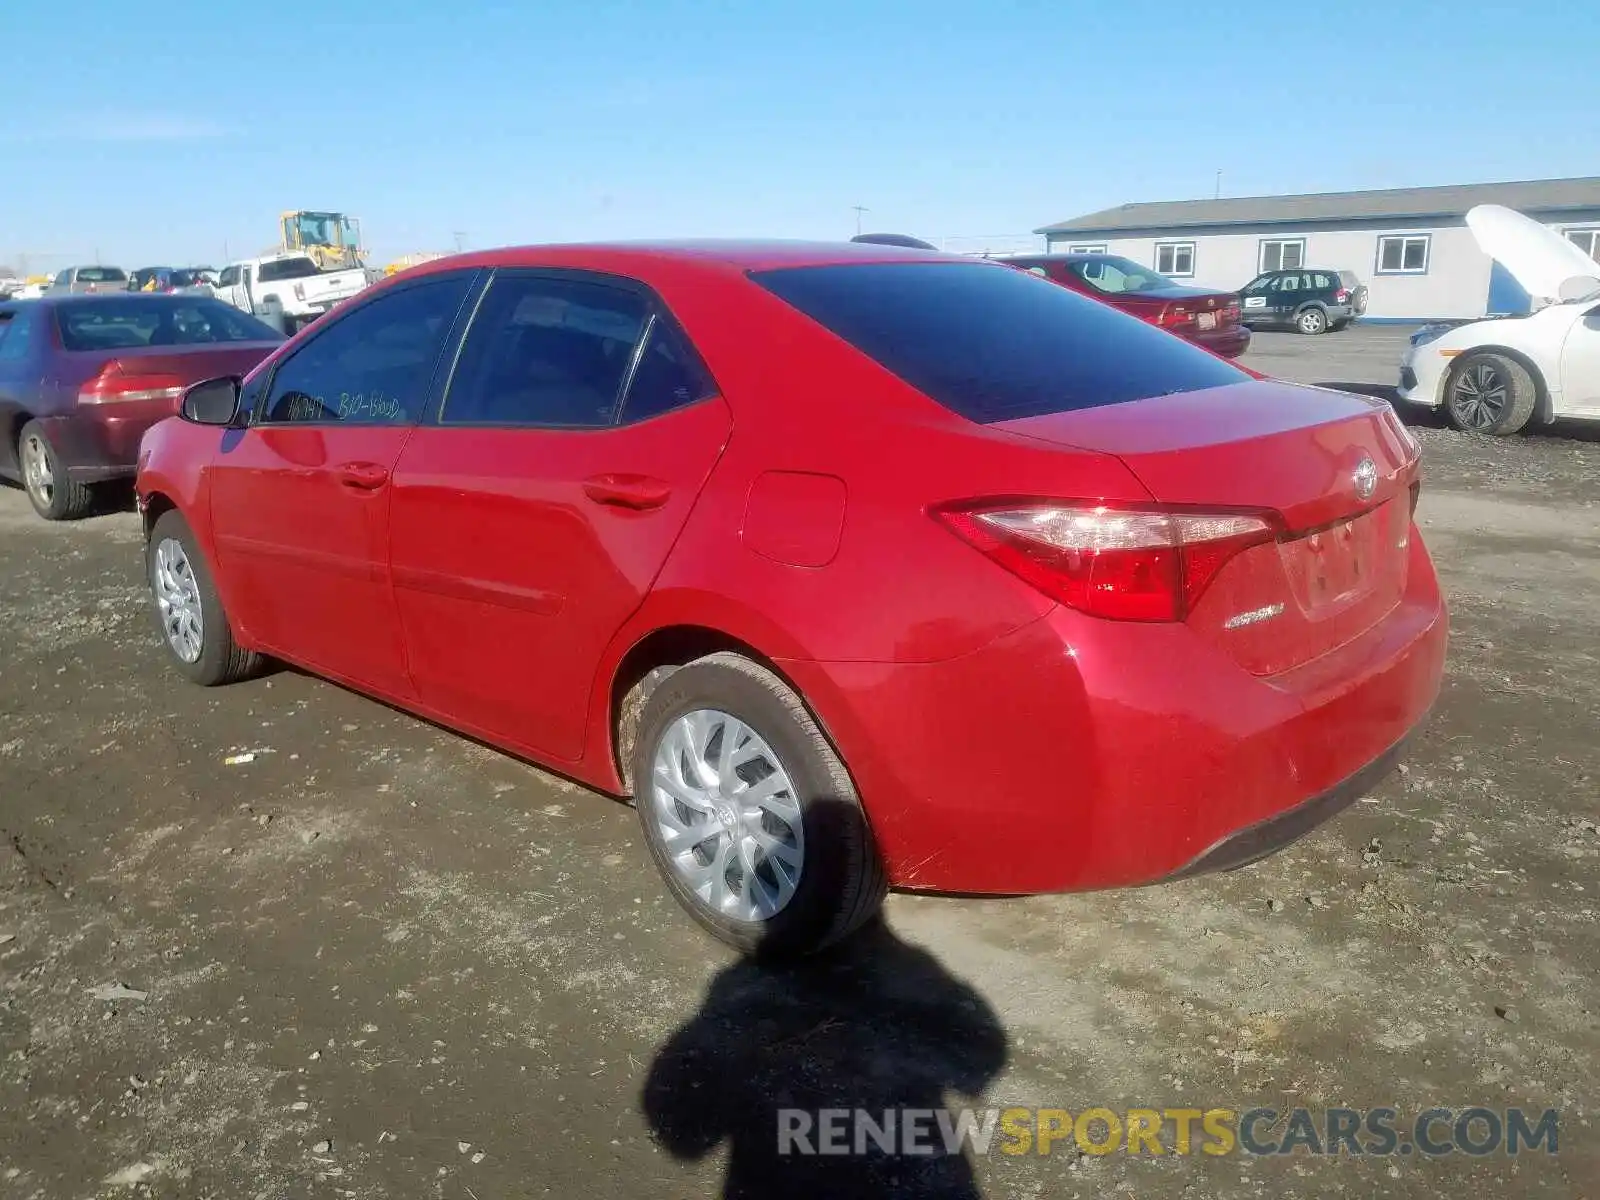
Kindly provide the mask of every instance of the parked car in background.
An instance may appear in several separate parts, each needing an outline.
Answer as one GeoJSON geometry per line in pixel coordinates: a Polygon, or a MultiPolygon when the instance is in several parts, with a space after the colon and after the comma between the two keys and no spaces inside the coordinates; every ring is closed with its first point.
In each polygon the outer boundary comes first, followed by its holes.
{"type": "Polygon", "coordinates": [[[201,287],[207,283],[200,270],[159,267],[137,269],[131,276],[127,287],[128,291],[143,292],[170,293],[201,287]]]}
{"type": "Polygon", "coordinates": [[[1243,323],[1252,328],[1292,328],[1303,334],[1312,335],[1344,329],[1367,310],[1367,287],[1350,271],[1297,268],[1261,273],[1239,292],[1243,323]]]}
{"type": "Polygon", "coordinates": [[[1143,883],[1252,862],[1368,792],[1436,698],[1447,623],[1434,569],[1413,521],[1418,448],[1386,402],[1265,380],[1087,296],[992,262],[860,243],[534,247],[458,256],[405,270],[329,315],[248,375],[200,384],[144,439],[137,488],[160,638],[177,670],[202,685],[237,679],[271,654],[635,800],[639,821],[668,889],[705,927],[740,948],[803,952],[842,938],[874,913],[888,884],[977,894],[1077,890],[1143,883]]]}
{"type": "Polygon", "coordinates": [[[66,268],[57,274],[47,291],[49,295],[88,294],[127,290],[128,275],[121,268],[96,265],[66,268]]]}
{"type": "Polygon", "coordinates": [[[1504,266],[1530,296],[1542,299],[1542,305],[1529,314],[1429,326],[1414,332],[1402,361],[1398,395],[1402,400],[1441,410],[1459,430],[1502,436],[1517,433],[1533,419],[1545,424],[1559,417],[1600,420],[1600,264],[1566,238],[1522,214],[1501,206],[1483,205],[1468,211],[1466,221],[1483,251],[1504,266]]]}
{"type": "Polygon", "coordinates": [[[1240,323],[1238,299],[1231,293],[1185,286],[1123,257],[1105,254],[1008,255],[997,260],[1018,269],[1026,270],[1101,301],[1195,343],[1225,358],[1236,358],[1248,348],[1251,335],[1240,323]]]}
{"type": "Polygon", "coordinates": [[[370,277],[364,268],[322,271],[311,257],[299,254],[266,256],[233,263],[222,269],[213,288],[218,298],[245,312],[282,324],[284,333],[290,334],[366,288],[370,277]]]}
{"type": "Polygon", "coordinates": [[[134,475],[139,438],[150,425],[174,412],[184,386],[218,374],[248,370],[284,339],[275,331],[209,297],[129,294],[125,291],[113,296],[54,297],[0,305],[0,476],[22,483],[38,514],[52,521],[82,516],[91,508],[94,485],[134,475]]]}

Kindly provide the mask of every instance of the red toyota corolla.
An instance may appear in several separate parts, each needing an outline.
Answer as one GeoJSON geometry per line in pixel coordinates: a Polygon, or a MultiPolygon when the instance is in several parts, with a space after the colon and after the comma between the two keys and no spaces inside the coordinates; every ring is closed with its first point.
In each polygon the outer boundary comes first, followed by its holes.
{"type": "Polygon", "coordinates": [[[665,883],[700,922],[736,946],[796,952],[836,941],[871,915],[888,885],[969,893],[1026,893],[1141,884],[1255,860],[1370,789],[1437,696],[1447,621],[1433,567],[1413,523],[1418,448],[1385,404],[1362,397],[1262,380],[1112,308],[1003,265],[875,245],[689,244],[517,249],[449,258],[404,272],[307,330],[243,379],[200,384],[143,442],[138,486],[162,635],[181,671],[205,685],[239,678],[269,654],[370,693],[635,802],[665,883]]]}

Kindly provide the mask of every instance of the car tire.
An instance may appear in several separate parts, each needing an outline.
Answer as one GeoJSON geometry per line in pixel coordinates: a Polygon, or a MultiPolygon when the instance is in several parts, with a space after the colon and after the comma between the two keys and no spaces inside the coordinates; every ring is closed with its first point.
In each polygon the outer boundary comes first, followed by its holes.
{"type": "Polygon", "coordinates": [[[1459,431],[1494,436],[1510,436],[1522,430],[1531,418],[1537,403],[1538,385],[1531,371],[1520,362],[1508,356],[1490,353],[1476,353],[1463,356],[1454,364],[1446,384],[1445,412],[1450,422],[1459,431]]]}
{"type": "Polygon", "coordinates": [[[214,686],[244,679],[260,668],[261,656],[238,645],[208,566],[190,527],[179,512],[171,510],[161,515],[152,527],[146,546],[146,575],[155,603],[156,623],[173,663],[186,678],[203,686],[214,686]]]}
{"type": "Polygon", "coordinates": [[[44,519],[54,521],[78,519],[88,514],[93,507],[94,491],[90,486],[70,479],[61,463],[43,425],[37,421],[29,421],[21,429],[16,449],[25,491],[36,512],[44,519]]]}
{"type": "Polygon", "coordinates": [[[765,957],[794,957],[818,951],[847,937],[877,914],[887,890],[886,876],[863,809],[845,766],[797,694],[773,672],[743,656],[724,651],[673,670],[651,693],[640,715],[631,771],[636,805],[647,844],[670,893],[706,930],[743,953],[765,957]],[[737,799],[759,788],[765,793],[760,805],[737,799]],[[740,758],[727,763],[730,739],[740,758]]]}
{"type": "Polygon", "coordinates": [[[1305,308],[1296,313],[1294,320],[1294,327],[1301,334],[1311,336],[1319,335],[1327,331],[1329,326],[1325,311],[1319,307],[1313,305],[1305,308]]]}

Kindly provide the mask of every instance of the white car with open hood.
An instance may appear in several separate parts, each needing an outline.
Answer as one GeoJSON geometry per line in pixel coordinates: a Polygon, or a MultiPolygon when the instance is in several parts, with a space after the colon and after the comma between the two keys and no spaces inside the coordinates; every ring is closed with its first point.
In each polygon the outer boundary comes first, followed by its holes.
{"type": "Polygon", "coordinates": [[[1600,419],[1600,264],[1556,231],[1508,208],[1483,204],[1470,210],[1465,219],[1481,248],[1507,270],[1534,299],[1535,310],[1528,315],[1495,317],[1461,324],[1428,326],[1414,333],[1402,362],[1399,396],[1405,401],[1443,409],[1452,424],[1462,430],[1498,435],[1515,434],[1533,418],[1545,423],[1560,417],[1600,419]]]}

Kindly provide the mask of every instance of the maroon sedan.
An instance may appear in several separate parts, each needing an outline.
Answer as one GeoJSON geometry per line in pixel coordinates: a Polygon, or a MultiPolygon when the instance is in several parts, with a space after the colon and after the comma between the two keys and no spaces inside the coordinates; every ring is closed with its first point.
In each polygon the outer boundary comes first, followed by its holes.
{"type": "Polygon", "coordinates": [[[1240,321],[1240,300],[1236,293],[1185,286],[1121,256],[1102,254],[1057,254],[1011,257],[1001,260],[1104,302],[1187,339],[1220,356],[1232,359],[1242,354],[1250,343],[1251,333],[1240,321]]]}
{"type": "Polygon", "coordinates": [[[150,425],[175,412],[184,387],[207,378],[247,372],[284,338],[256,319],[205,295],[122,294],[102,296],[64,296],[0,304],[0,477],[22,483],[37,512],[49,521],[80,517],[92,508],[94,484],[133,476],[141,436],[150,425]]]}

